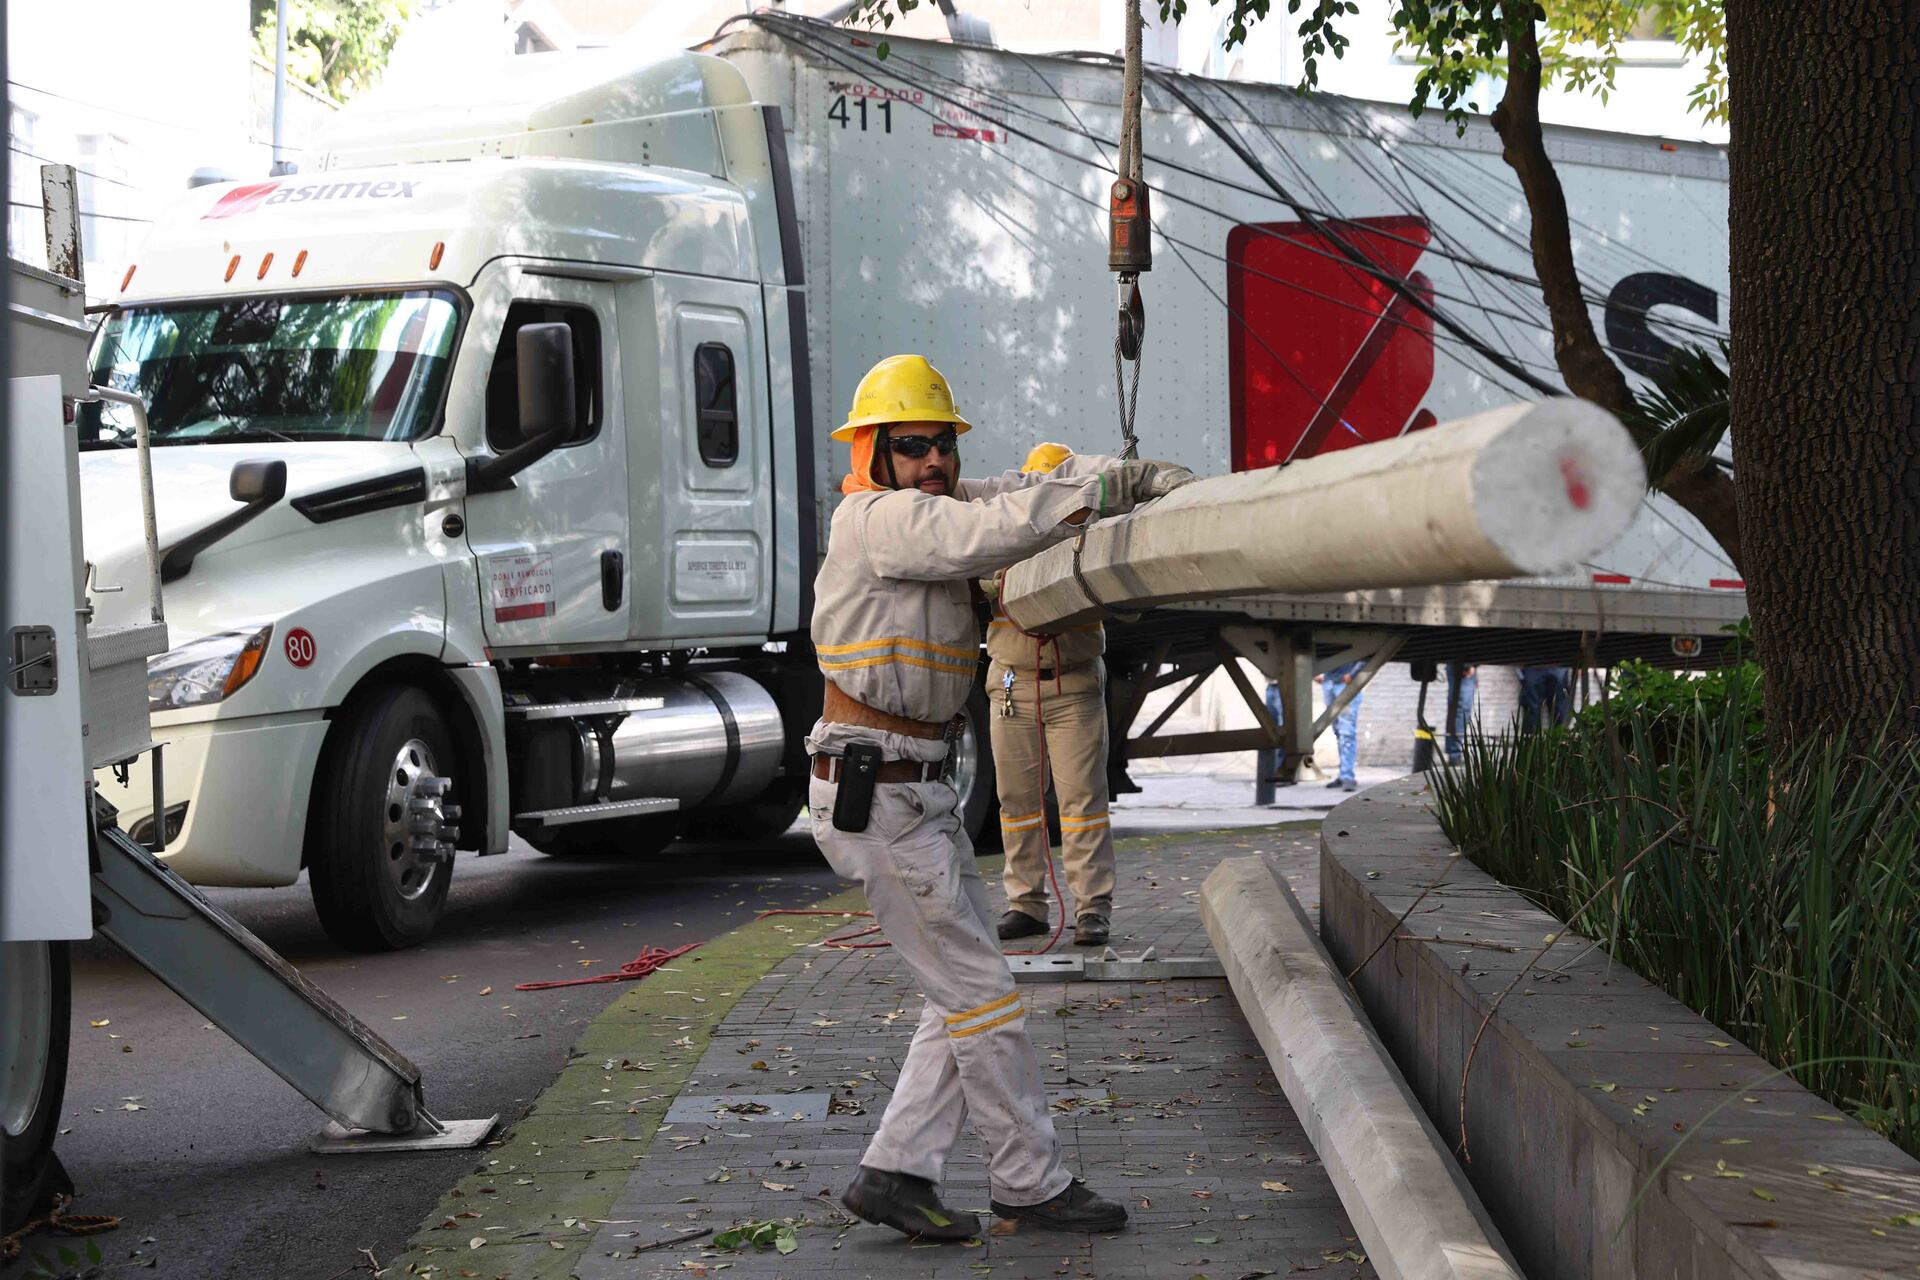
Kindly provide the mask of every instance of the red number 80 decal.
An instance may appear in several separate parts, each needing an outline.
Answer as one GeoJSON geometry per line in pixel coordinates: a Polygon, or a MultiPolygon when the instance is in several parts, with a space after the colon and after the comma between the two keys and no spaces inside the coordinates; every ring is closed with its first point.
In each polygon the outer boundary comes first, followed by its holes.
{"type": "Polygon", "coordinates": [[[297,668],[306,668],[314,661],[317,653],[316,643],[311,633],[303,628],[295,628],[287,633],[284,646],[284,651],[290,663],[297,668]]]}

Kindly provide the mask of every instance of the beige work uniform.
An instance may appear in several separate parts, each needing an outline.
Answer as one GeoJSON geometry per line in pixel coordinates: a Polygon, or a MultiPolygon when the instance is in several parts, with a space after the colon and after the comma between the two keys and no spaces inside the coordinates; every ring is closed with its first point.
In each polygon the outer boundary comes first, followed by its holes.
{"type": "MultiPolygon", "coordinates": [[[[949,1153],[970,1114],[987,1146],[991,1196],[1005,1204],[1026,1205],[1047,1201],[1068,1186],[1035,1051],[1024,1025],[1024,1006],[998,945],[989,902],[956,811],[957,795],[945,780],[878,785],[866,831],[845,833],[831,824],[838,784],[814,777],[809,788],[813,836],[837,873],[861,884],[878,923],[924,993],[925,1006],[880,1127],[861,1160],[865,1166],[939,1181],[949,1153]]],[[[1009,475],[959,485],[958,500],[910,491],[850,494],[833,515],[827,554],[817,579],[813,633],[822,673],[846,693],[889,714],[938,723],[957,715],[972,688],[979,640],[968,584],[1073,533],[1062,521],[1083,508],[1099,509],[1109,487],[1097,474],[1111,459],[1078,459],[1073,475],[1009,475]]],[[[940,760],[948,744],[821,720],[807,741],[810,753],[840,754],[853,741],[877,742],[886,759],[940,760]]]]}
{"type": "Polygon", "coordinates": [[[1047,830],[1044,797],[1047,774],[1051,776],[1059,806],[1064,872],[1076,916],[1094,913],[1110,917],[1115,871],[1107,776],[1108,725],[1104,694],[1104,630],[1099,623],[1085,624],[1049,638],[1026,635],[1008,621],[997,605],[987,634],[989,721],[1006,861],[1003,880],[1009,907],[1043,922],[1048,919],[1047,830]]]}

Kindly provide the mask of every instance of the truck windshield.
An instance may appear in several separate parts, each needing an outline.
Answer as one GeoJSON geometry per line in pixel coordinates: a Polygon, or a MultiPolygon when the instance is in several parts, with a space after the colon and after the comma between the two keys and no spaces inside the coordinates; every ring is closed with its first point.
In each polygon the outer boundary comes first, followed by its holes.
{"type": "MultiPolygon", "coordinates": [[[[449,370],[460,315],[453,295],[436,290],[228,300],[132,307],[111,315],[95,345],[94,382],[138,394],[148,403],[151,439],[154,446],[256,440],[412,440],[432,430],[449,370]]],[[[117,405],[86,404],[79,423],[82,448],[125,446],[134,441],[133,416],[117,405]]]]}

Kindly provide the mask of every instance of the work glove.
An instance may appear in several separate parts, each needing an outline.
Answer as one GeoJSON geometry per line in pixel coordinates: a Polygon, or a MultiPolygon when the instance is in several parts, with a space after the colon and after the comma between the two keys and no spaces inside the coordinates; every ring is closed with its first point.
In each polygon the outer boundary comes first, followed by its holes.
{"type": "Polygon", "coordinates": [[[1120,514],[1133,509],[1140,504],[1163,496],[1197,478],[1191,470],[1176,463],[1153,460],[1127,460],[1119,463],[1108,477],[1111,492],[1105,515],[1120,514]]]}

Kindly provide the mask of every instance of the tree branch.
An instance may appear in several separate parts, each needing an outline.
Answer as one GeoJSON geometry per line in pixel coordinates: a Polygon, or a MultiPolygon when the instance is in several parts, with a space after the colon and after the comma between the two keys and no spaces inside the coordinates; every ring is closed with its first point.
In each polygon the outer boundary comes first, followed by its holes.
{"type": "MultiPolygon", "coordinates": [[[[1516,174],[1529,209],[1531,254],[1551,321],[1555,361],[1570,391],[1611,411],[1632,429],[1635,401],[1624,374],[1602,346],[1594,327],[1574,260],[1566,196],[1546,147],[1538,108],[1543,69],[1530,0],[1504,0],[1501,14],[1507,26],[1507,85],[1490,119],[1502,143],[1502,158],[1516,174]]],[[[1738,568],[1742,561],[1733,481],[1708,460],[1696,458],[1684,461],[1658,481],[1662,490],[1698,519],[1738,568]]]]}

